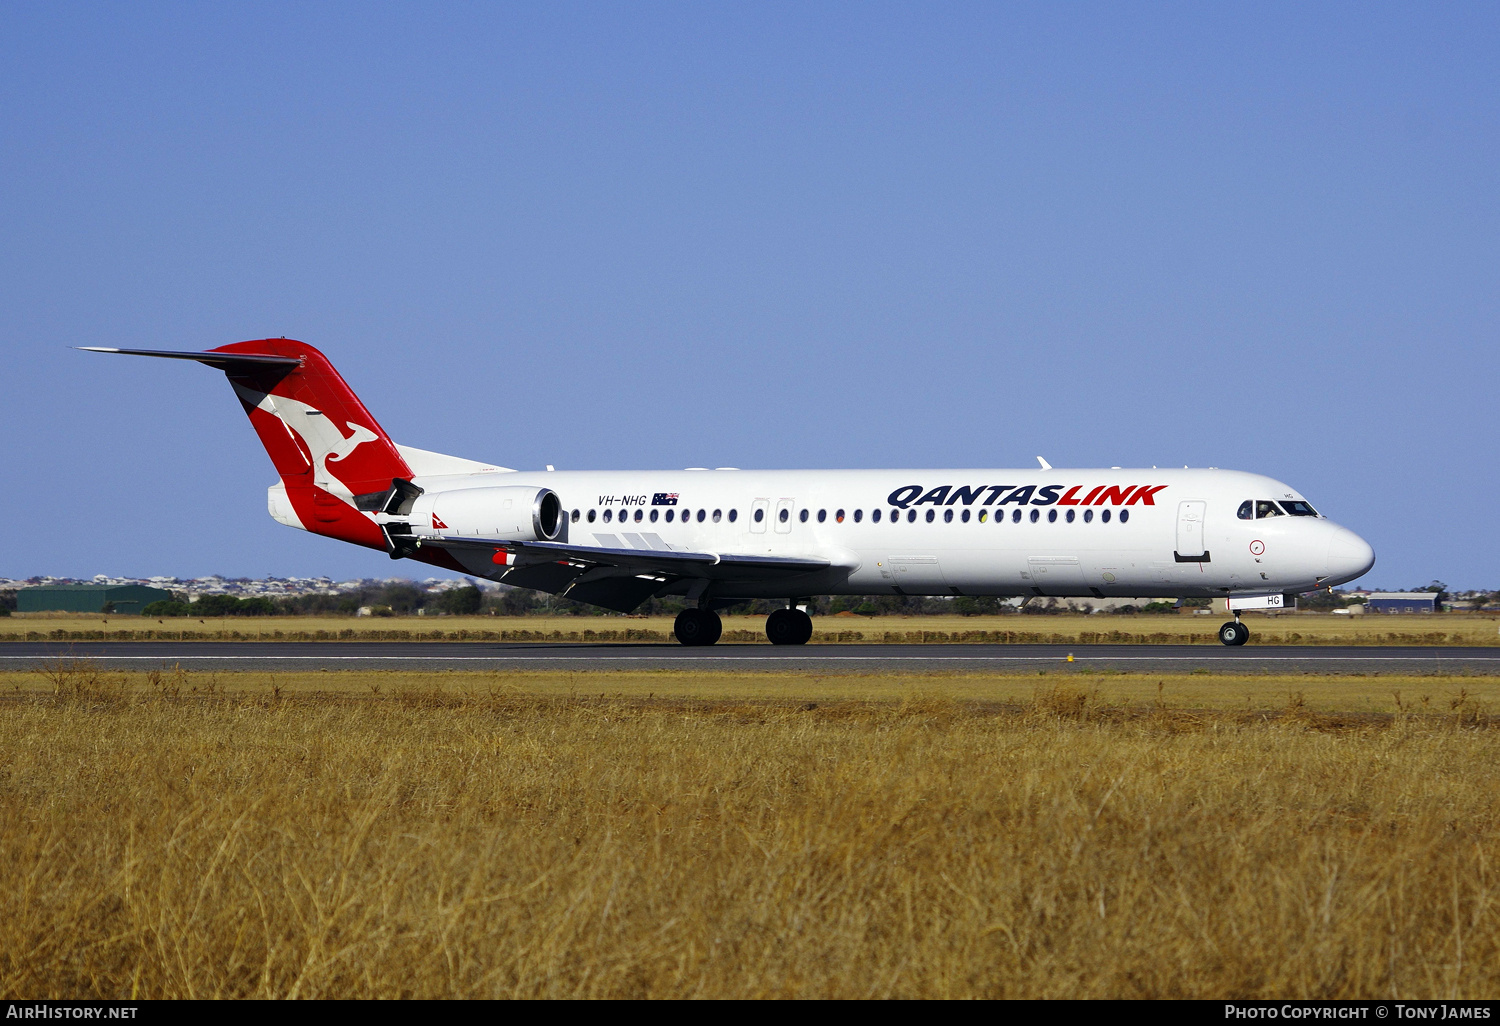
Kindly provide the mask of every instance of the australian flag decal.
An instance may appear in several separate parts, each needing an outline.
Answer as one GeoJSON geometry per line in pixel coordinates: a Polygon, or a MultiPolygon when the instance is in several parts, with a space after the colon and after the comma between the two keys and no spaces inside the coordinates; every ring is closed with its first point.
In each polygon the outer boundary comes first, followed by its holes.
{"type": "Polygon", "coordinates": [[[678,504],[679,493],[653,493],[652,506],[674,506],[678,504]]]}

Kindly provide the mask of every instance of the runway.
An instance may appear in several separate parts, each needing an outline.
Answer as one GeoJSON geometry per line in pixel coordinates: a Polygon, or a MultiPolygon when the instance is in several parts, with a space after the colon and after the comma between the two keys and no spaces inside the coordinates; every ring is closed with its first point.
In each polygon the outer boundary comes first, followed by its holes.
{"type": "Polygon", "coordinates": [[[1067,668],[1134,672],[1305,673],[1339,674],[1370,673],[1500,675],[1500,647],[1433,647],[1203,646],[909,645],[725,645],[691,649],[674,644],[406,642],[159,642],[0,642],[0,669],[33,669],[60,658],[89,658],[105,669],[140,670],[178,666],[193,670],[245,671],[368,670],[684,670],[750,672],[899,673],[1004,673],[1067,668]]]}

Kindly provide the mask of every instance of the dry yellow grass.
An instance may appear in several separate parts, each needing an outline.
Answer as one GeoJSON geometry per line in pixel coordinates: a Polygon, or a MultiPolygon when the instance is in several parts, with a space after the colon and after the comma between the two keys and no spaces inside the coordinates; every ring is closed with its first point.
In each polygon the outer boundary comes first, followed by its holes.
{"type": "Polygon", "coordinates": [[[353,687],[313,689],[333,674],[277,681],[208,674],[126,679],[82,668],[56,672],[47,692],[24,686],[0,706],[0,992],[8,997],[349,996],[1101,996],[1492,997],[1500,987],[1500,924],[1494,856],[1500,837],[1500,758],[1484,704],[1461,694],[1423,714],[1324,716],[1296,697],[1311,678],[1283,682],[1277,715],[1184,710],[1169,687],[1126,708],[1104,697],[1105,676],[1005,678],[1019,702],[980,701],[978,678],[917,678],[901,700],[843,699],[853,684],[808,676],[788,683],[789,697],[736,698],[684,675],[572,675],[390,675],[353,687]]]}
{"type": "MultiPolygon", "coordinates": [[[[26,614],[0,619],[0,640],[403,640],[664,642],[672,640],[671,617],[417,617],[395,618],[303,617],[177,619],[95,614],[26,614]]],[[[908,643],[1217,644],[1216,633],[1223,615],[1057,616],[816,617],[813,643],[908,643]]],[[[1247,615],[1254,644],[1372,645],[1403,644],[1500,645],[1500,617],[1484,614],[1447,614],[1423,616],[1337,616],[1326,614],[1247,615]]],[[[724,643],[765,643],[763,616],[725,616],[724,643]]]]}
{"type": "MultiPolygon", "coordinates": [[[[1390,715],[1404,710],[1423,715],[1448,712],[1453,704],[1500,710],[1500,676],[1429,674],[1311,674],[1143,673],[1097,672],[1060,660],[1050,670],[1005,673],[921,672],[852,673],[764,671],[722,672],[663,670],[623,671],[465,671],[309,670],[290,672],[114,672],[105,677],[122,694],[139,698],[168,691],[180,697],[260,701],[278,698],[388,698],[394,693],[418,692],[469,698],[497,693],[522,694],[545,700],[585,696],[593,699],[786,702],[871,702],[952,701],[1014,708],[1032,702],[1038,688],[1065,687],[1087,694],[1095,705],[1123,710],[1153,708],[1162,703],[1177,711],[1259,712],[1280,710],[1294,700],[1310,712],[1390,715]]],[[[0,671],[0,697],[35,698],[52,694],[56,686],[52,672],[0,671]]]]}

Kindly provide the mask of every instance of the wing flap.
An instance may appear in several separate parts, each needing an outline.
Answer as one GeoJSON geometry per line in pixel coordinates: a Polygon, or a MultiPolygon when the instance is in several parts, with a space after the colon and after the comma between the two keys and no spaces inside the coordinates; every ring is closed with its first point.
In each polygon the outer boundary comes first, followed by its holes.
{"type": "Polygon", "coordinates": [[[450,537],[438,539],[422,539],[421,546],[434,546],[473,557],[482,553],[487,561],[500,552],[507,554],[503,565],[513,565],[519,568],[543,562],[571,562],[591,566],[612,566],[679,577],[709,580],[774,580],[828,569],[832,564],[827,560],[745,554],[726,554],[655,549],[623,549],[575,545],[557,542],[519,542],[450,537]]]}

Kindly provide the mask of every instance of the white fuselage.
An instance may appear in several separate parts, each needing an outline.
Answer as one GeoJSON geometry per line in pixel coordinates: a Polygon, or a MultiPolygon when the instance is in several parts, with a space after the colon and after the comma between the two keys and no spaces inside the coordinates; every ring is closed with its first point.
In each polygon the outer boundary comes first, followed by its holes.
{"type": "MultiPolygon", "coordinates": [[[[562,501],[566,522],[558,538],[572,545],[812,558],[829,561],[831,568],[795,581],[747,582],[720,591],[740,598],[876,593],[1086,597],[1251,595],[1302,591],[1345,583],[1373,566],[1373,549],[1356,534],[1318,514],[1254,516],[1256,503],[1305,503],[1297,491],[1266,476],[1215,469],[1055,470],[870,470],[823,471],[497,472],[413,479],[426,492],[412,526],[417,537],[440,538],[450,529],[442,505],[467,488],[525,486],[551,489],[562,501]]],[[[483,536],[485,525],[467,522],[460,532],[483,536]]],[[[493,530],[498,539],[514,527],[501,517],[493,530]]]]}

